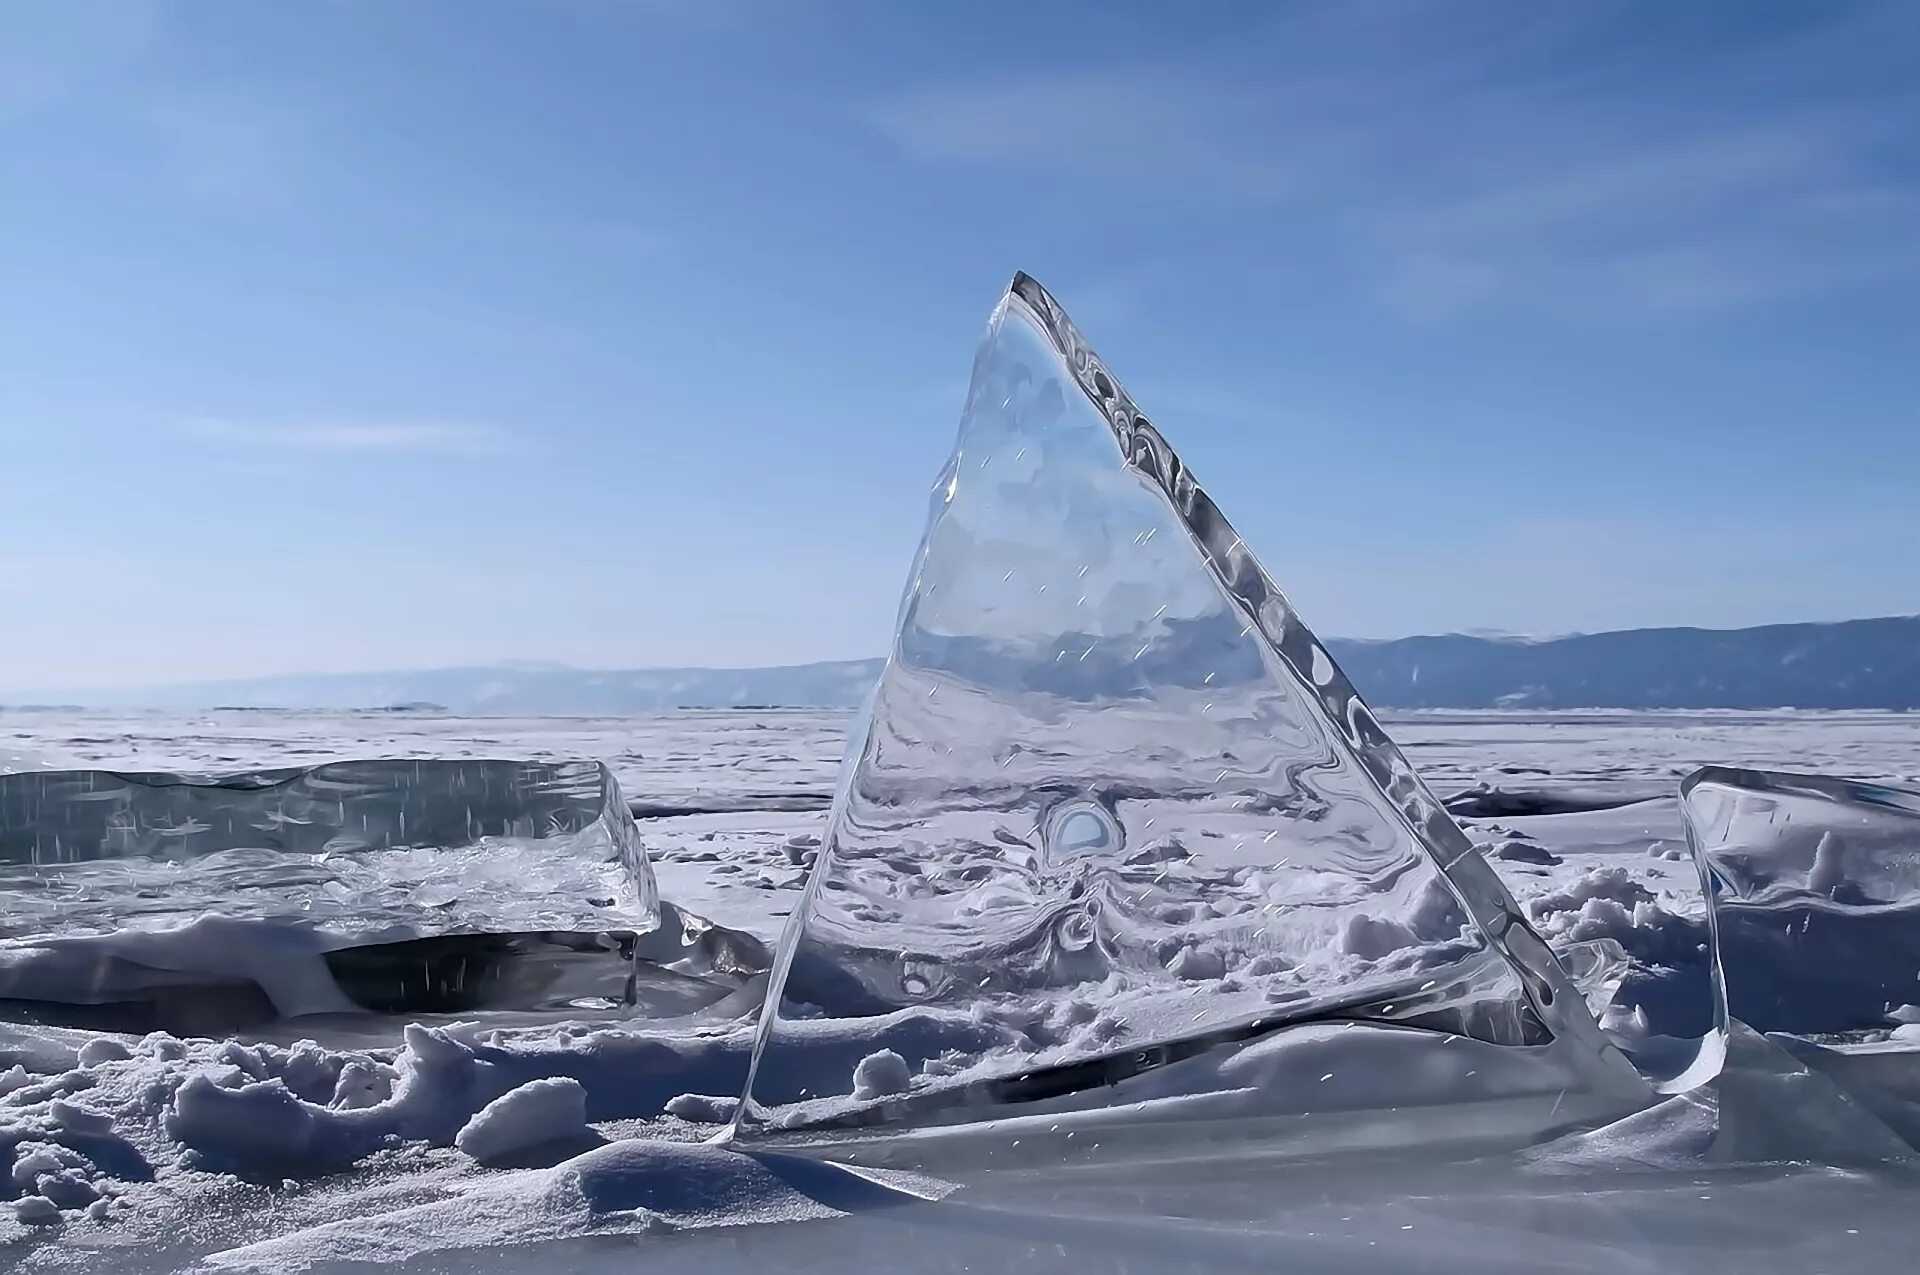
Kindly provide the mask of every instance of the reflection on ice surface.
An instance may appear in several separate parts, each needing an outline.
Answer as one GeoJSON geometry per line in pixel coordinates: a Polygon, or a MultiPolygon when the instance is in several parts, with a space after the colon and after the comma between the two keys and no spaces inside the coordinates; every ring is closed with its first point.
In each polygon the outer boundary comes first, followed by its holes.
{"type": "Polygon", "coordinates": [[[610,1010],[634,1002],[634,943],[657,925],[659,910],[651,870],[617,783],[598,762],[354,761],[215,777],[87,771],[33,771],[0,775],[0,993],[37,1019],[132,1026],[143,1022],[212,1029],[296,1015],[363,1011],[433,1013],[485,1008],[610,1010]]]}
{"type": "Polygon", "coordinates": [[[938,482],[890,658],[850,753],[826,839],[785,941],[740,1122],[743,1133],[944,1123],[1066,1100],[1294,1025],[1318,1021],[1434,1031],[1502,1046],[1555,1049],[1570,1060],[1564,1089],[1638,1092],[1638,1077],[1600,1036],[1577,991],[1456,823],[1435,800],[1228,523],[1044,290],[1021,275],[995,315],[978,356],[956,447],[938,482]],[[788,1093],[784,1056],[838,1023],[931,1008],[962,1009],[1014,1031],[1024,1044],[980,1054],[882,1058],[826,1092],[788,1093]]]}

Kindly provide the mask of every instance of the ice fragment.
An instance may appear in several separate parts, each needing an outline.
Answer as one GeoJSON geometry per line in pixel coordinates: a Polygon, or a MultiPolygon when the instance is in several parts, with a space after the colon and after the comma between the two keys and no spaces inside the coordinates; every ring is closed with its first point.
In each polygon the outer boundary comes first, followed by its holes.
{"type": "Polygon", "coordinates": [[[879,1125],[960,1123],[1037,1103],[1101,1102],[1127,1078],[1314,1021],[1385,1023],[1514,1046],[1569,1042],[1588,1059],[1595,1086],[1640,1084],[1591,1018],[1579,993],[1458,825],[1428,790],[1181,460],[1036,281],[1018,276],[980,347],[954,453],[938,479],[887,665],[850,747],[827,830],[776,961],[737,1130],[811,1137],[879,1125]],[[960,1014],[1004,1032],[1009,1043],[903,1091],[838,1078],[792,1102],[798,1060],[846,1021],[898,1014],[915,1006],[960,1014]],[[1065,1001],[1100,1002],[1109,1031],[1052,1031],[1065,1001]]]}

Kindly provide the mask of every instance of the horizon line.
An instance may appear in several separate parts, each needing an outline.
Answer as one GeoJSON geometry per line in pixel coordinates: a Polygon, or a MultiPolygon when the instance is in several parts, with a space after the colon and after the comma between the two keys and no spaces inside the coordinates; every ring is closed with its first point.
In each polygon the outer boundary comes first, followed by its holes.
{"type": "MultiPolygon", "coordinates": [[[[29,696],[123,694],[144,691],[176,691],[223,684],[308,679],[336,679],[414,676],[423,674],[496,671],[557,672],[606,675],[758,673],[884,662],[889,657],[882,654],[770,664],[738,665],[659,665],[581,666],[552,660],[509,658],[486,662],[354,670],[314,670],[190,678],[174,681],[60,688],[54,691],[0,690],[0,704],[49,703],[29,696]]],[[[1740,626],[1654,625],[1592,631],[1576,631],[1543,636],[1493,629],[1456,630],[1442,633],[1423,633],[1384,638],[1331,637],[1328,644],[1379,645],[1430,639],[1453,638],[1535,645],[1629,633],[1662,632],[1740,633],[1784,628],[1823,627],[1920,619],[1920,612],[1900,614],[1853,617],[1837,620],[1782,621],[1740,626]]]]}

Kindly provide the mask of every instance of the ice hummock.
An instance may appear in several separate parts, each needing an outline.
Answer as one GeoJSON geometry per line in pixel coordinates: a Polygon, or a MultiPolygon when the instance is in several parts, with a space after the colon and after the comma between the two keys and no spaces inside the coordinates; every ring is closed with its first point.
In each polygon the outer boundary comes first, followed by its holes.
{"type": "Polygon", "coordinates": [[[978,355],[956,446],[933,491],[929,523],[901,605],[894,647],[849,751],[826,837],[777,961],[737,1127],[750,1135],[938,1124],[1124,1098],[1128,1082],[1173,1064],[1239,1050],[1284,1028],[1312,1023],[1449,1034],[1499,1046],[1560,1046],[1579,1058],[1570,1088],[1634,1090],[1639,1079],[1600,1034],[1568,976],[1158,430],[1138,410],[1044,288],[1022,274],[996,311],[978,355]],[[787,1055],[842,1022],[893,1015],[900,1028],[884,1093],[859,1068],[830,1090],[789,1092],[787,1055]],[[924,1010],[958,1011],[1013,1030],[1024,1045],[976,1054],[928,1051],[915,1026],[924,1010]]]}
{"type": "MultiPolygon", "coordinates": [[[[215,776],[46,770],[0,775],[0,1015],[95,1026],[224,1030],[275,1018],[328,1013],[447,1013],[479,1009],[615,1009],[635,1001],[635,944],[659,923],[660,906],[648,860],[616,780],[602,763],[475,760],[375,760],[215,776]]],[[[705,989],[683,988],[681,999],[700,1002],[705,989]]]]}

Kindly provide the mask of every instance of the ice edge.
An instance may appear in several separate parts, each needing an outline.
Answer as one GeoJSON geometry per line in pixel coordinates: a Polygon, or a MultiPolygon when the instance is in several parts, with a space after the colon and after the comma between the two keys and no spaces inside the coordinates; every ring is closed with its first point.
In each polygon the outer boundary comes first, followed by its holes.
{"type": "Polygon", "coordinates": [[[1586,1012],[1583,998],[1548,947],[1515,908],[1473,844],[1409,764],[1322,643],[1314,635],[1190,471],[1093,350],[1051,293],[1028,273],[1019,270],[1008,287],[1007,301],[1019,303],[1062,357],[1083,392],[1108,421],[1127,464],[1153,483],[1171,505],[1225,592],[1257,628],[1291,680],[1317,700],[1326,716],[1337,725],[1339,739],[1422,846],[1431,850],[1437,868],[1473,920],[1516,969],[1534,1011],[1554,1035],[1580,1040],[1602,1057],[1615,1076],[1639,1078],[1586,1012]]]}

